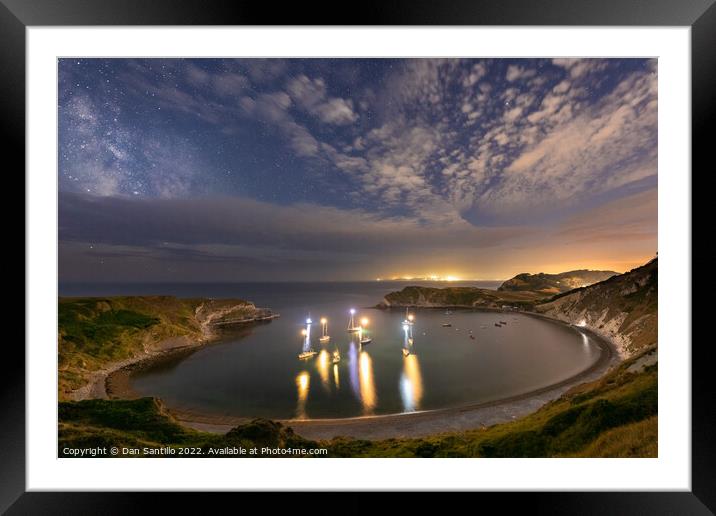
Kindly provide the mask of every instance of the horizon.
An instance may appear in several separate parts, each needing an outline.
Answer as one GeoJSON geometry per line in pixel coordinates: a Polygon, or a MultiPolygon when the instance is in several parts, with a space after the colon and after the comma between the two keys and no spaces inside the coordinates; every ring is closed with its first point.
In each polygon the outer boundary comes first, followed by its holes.
{"type": "MultiPolygon", "coordinates": [[[[357,279],[333,280],[232,280],[210,281],[196,280],[182,281],[178,280],[166,281],[108,281],[104,280],[98,281],[59,281],[59,285],[78,285],[82,284],[93,285],[161,285],[180,284],[185,285],[200,284],[211,285],[254,284],[310,283],[408,283],[412,282],[453,284],[458,283],[503,283],[520,275],[527,274],[534,276],[542,274],[555,275],[579,271],[596,272],[613,272],[617,275],[624,274],[634,269],[623,271],[592,269],[574,269],[557,273],[541,271],[534,273],[525,272],[516,274],[508,278],[471,278],[435,279],[429,277],[391,278],[357,279]]],[[[657,258],[654,257],[635,268],[645,265],[657,258]]]]}
{"type": "Polygon", "coordinates": [[[256,283],[408,281],[389,277],[455,277],[457,282],[504,281],[524,272],[554,274],[581,269],[625,272],[651,261],[657,250],[657,59],[77,59],[65,58],[58,64],[59,176],[59,283],[256,283]]]}

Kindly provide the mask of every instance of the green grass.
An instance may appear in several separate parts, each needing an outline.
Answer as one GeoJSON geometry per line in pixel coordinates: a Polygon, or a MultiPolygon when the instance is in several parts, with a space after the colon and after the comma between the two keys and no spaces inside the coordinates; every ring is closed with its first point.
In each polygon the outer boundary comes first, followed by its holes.
{"type": "Polygon", "coordinates": [[[151,344],[165,338],[181,335],[200,335],[199,328],[192,316],[197,302],[190,300],[180,300],[175,297],[149,297],[71,298],[60,298],[58,304],[58,355],[59,377],[58,388],[60,399],[65,399],[69,393],[87,383],[88,374],[110,362],[127,359],[143,351],[145,344],[151,344]]]}
{"type": "Polygon", "coordinates": [[[60,303],[58,313],[59,326],[62,338],[66,345],[63,350],[72,349],[84,352],[98,357],[105,356],[112,357],[117,355],[119,350],[113,345],[122,334],[148,328],[159,323],[159,319],[134,311],[122,309],[117,310],[110,308],[105,311],[97,311],[96,307],[106,302],[99,301],[93,303],[95,311],[90,310],[87,303],[60,303]]]}
{"type": "Polygon", "coordinates": [[[260,419],[256,419],[235,428],[223,435],[197,431],[183,427],[165,413],[160,402],[154,398],[143,398],[132,400],[87,400],[76,402],[60,402],[59,407],[59,428],[58,439],[60,456],[72,456],[63,450],[70,448],[92,448],[96,447],[141,448],[145,447],[198,448],[205,450],[209,448],[240,447],[247,449],[258,447],[310,449],[319,447],[318,443],[296,436],[291,429],[276,422],[260,419]]]}
{"type": "Polygon", "coordinates": [[[566,457],[604,457],[617,458],[640,457],[658,457],[658,419],[655,415],[644,420],[612,429],[602,434],[587,446],[575,453],[562,455],[566,457]]]}

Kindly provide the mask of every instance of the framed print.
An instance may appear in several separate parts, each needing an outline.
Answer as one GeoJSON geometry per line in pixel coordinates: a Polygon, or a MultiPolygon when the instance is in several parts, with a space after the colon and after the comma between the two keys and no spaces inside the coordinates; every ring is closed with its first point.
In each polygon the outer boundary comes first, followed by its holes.
{"type": "Polygon", "coordinates": [[[3,7],[4,118],[11,147],[26,164],[26,353],[5,379],[7,426],[3,431],[3,507],[20,514],[73,504],[85,511],[123,510],[133,502],[126,492],[103,499],[77,491],[530,491],[529,503],[561,512],[626,512],[635,502],[652,513],[708,513],[714,506],[707,348],[692,338],[692,269],[692,181],[707,155],[705,128],[713,111],[715,7],[708,2],[654,4],[645,13],[638,2],[609,5],[507,2],[456,2],[448,8],[393,4],[320,26],[309,12],[266,13],[249,4],[152,3],[148,5],[8,2],[3,7]]]}

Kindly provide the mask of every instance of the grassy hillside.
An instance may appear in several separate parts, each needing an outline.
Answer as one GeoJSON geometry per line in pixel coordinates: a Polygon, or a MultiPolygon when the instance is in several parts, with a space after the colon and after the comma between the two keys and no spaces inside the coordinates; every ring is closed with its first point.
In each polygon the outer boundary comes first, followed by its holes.
{"type": "Polygon", "coordinates": [[[60,298],[58,304],[58,347],[59,391],[60,399],[65,399],[70,393],[86,384],[91,373],[110,363],[125,360],[146,352],[153,351],[172,339],[181,339],[177,344],[187,344],[207,338],[204,323],[216,324],[229,316],[242,318],[250,316],[257,311],[253,304],[240,300],[181,299],[170,296],[131,296],[127,297],[87,298],[60,298]]]}
{"type": "Polygon", "coordinates": [[[129,446],[215,447],[234,446],[282,446],[300,448],[327,447],[330,457],[541,457],[564,456],[614,457],[657,456],[657,366],[653,364],[638,368],[640,355],[625,362],[609,374],[597,381],[579,386],[531,415],[513,422],[470,431],[441,434],[425,438],[372,441],[340,437],[327,441],[310,441],[295,435],[291,429],[274,422],[258,419],[235,428],[224,436],[185,429],[164,412],[160,402],[152,398],[133,400],[92,400],[60,403],[59,414],[60,422],[59,437],[60,447],[129,446]]]}
{"type": "Polygon", "coordinates": [[[565,292],[573,289],[587,286],[607,279],[618,274],[613,271],[576,270],[557,274],[548,274],[542,273],[534,274],[522,273],[504,282],[498,289],[500,291],[531,291],[538,292],[542,294],[550,295],[565,292]]]}
{"type": "Polygon", "coordinates": [[[518,306],[529,309],[536,301],[545,299],[544,295],[532,292],[518,292],[500,291],[470,287],[457,287],[439,288],[416,286],[408,286],[399,291],[389,293],[378,306],[383,308],[400,307],[461,307],[500,308],[504,305],[518,306]]]}
{"type": "Polygon", "coordinates": [[[196,447],[206,448],[239,447],[249,448],[258,446],[300,448],[315,448],[319,445],[294,434],[292,430],[280,424],[266,420],[257,420],[233,429],[225,435],[220,435],[195,431],[181,426],[170,416],[165,414],[160,401],[154,398],[143,398],[132,400],[85,400],[77,402],[60,402],[59,407],[59,444],[60,456],[71,456],[64,452],[65,448],[123,447],[134,448],[169,446],[173,448],[196,447]]]}

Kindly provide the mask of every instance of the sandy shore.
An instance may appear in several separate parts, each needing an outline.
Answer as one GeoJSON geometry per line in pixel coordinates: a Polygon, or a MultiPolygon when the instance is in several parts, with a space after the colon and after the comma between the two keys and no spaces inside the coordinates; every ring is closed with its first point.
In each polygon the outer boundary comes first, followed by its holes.
{"type": "MultiPolygon", "coordinates": [[[[598,379],[621,360],[614,345],[603,337],[585,328],[579,328],[587,333],[599,345],[602,352],[599,359],[587,369],[561,382],[519,395],[494,401],[437,410],[389,415],[334,419],[278,420],[291,428],[298,434],[309,439],[328,439],[338,436],[346,436],[363,439],[380,439],[423,436],[446,432],[474,429],[514,420],[534,412],[548,402],[558,398],[574,386],[598,379]]],[[[216,433],[225,433],[235,426],[247,422],[250,418],[203,414],[171,409],[170,413],[183,425],[199,430],[216,433]]],[[[540,315],[534,315],[561,324],[565,323],[540,315]]]]}

